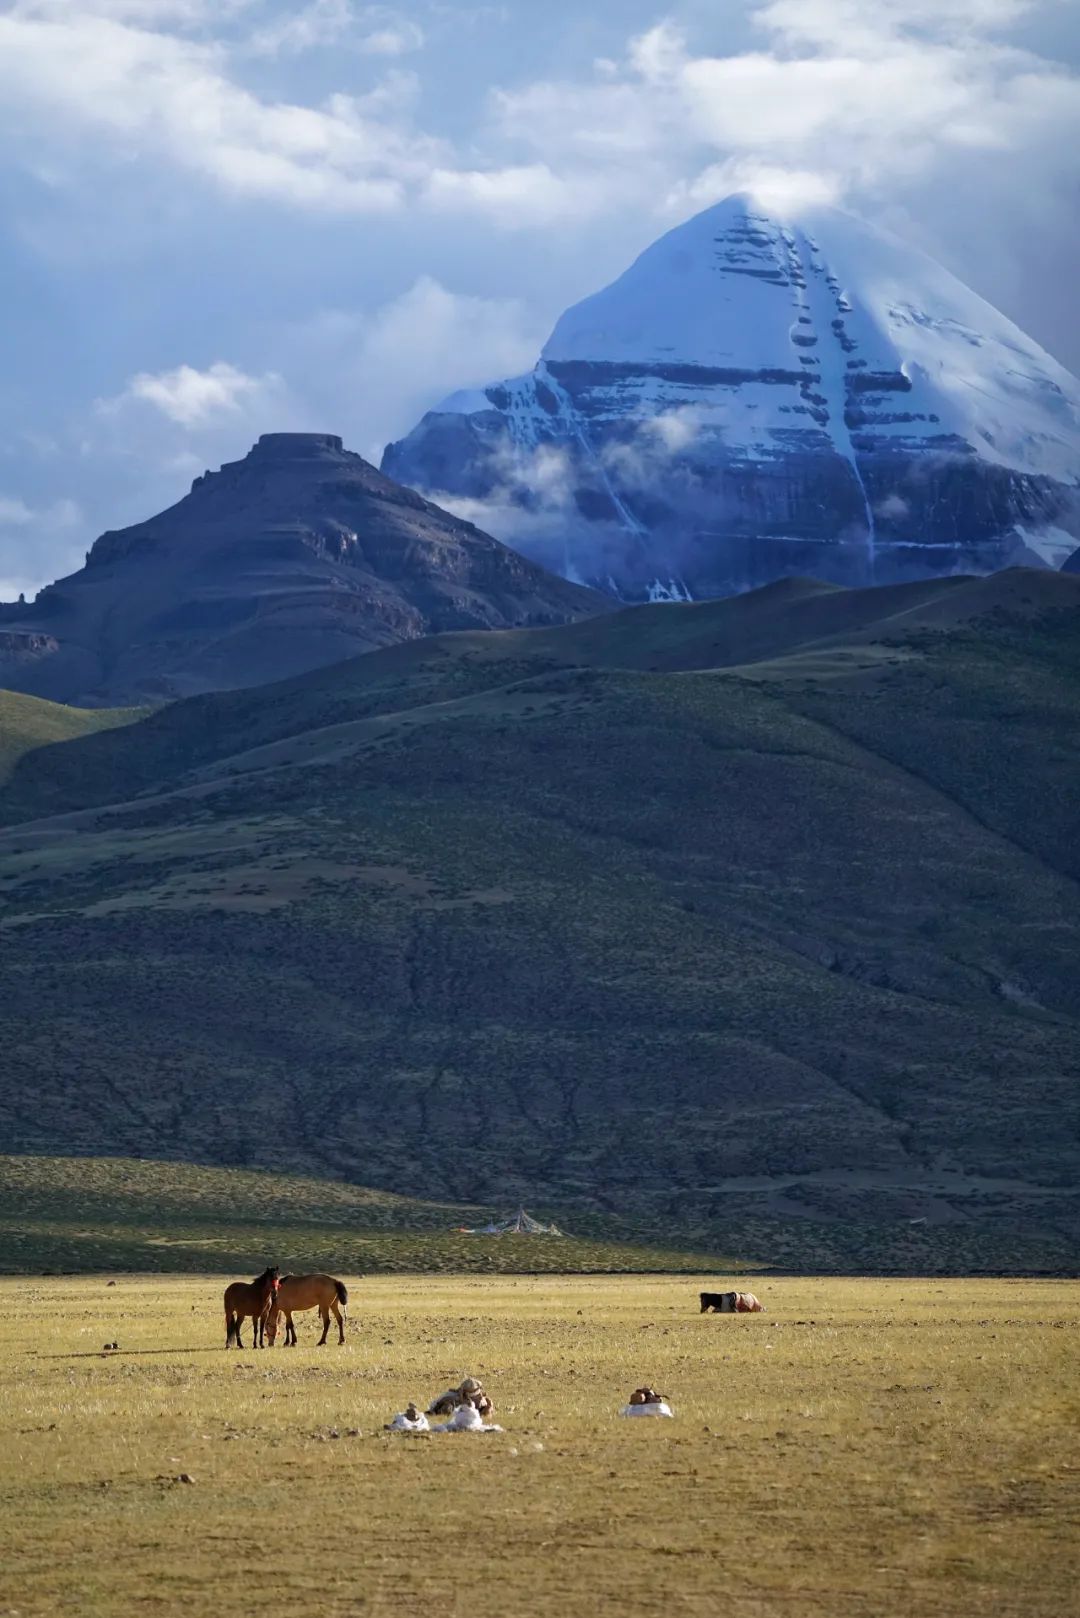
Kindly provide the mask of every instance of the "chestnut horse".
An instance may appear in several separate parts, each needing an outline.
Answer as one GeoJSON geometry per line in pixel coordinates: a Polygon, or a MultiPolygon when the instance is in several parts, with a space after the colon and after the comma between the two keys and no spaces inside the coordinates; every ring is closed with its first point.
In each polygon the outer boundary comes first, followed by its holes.
{"type": "Polygon", "coordinates": [[[243,1347],[240,1333],[243,1320],[250,1316],[253,1320],[253,1347],[260,1347],[260,1328],[273,1298],[280,1284],[279,1268],[269,1266],[252,1282],[234,1282],[227,1287],[224,1294],[224,1306],[227,1331],[226,1348],[234,1342],[239,1349],[243,1347]]]}
{"type": "Polygon", "coordinates": [[[345,1318],[347,1314],[348,1292],[343,1282],[325,1274],[284,1276],[269,1305],[265,1323],[266,1335],[271,1346],[275,1343],[280,1315],[284,1314],[286,1322],[285,1346],[296,1346],[297,1337],[292,1317],[294,1313],[318,1307],[324,1328],[316,1346],[323,1346],[327,1341],[331,1312],[338,1323],[340,1345],[345,1343],[345,1318]]]}

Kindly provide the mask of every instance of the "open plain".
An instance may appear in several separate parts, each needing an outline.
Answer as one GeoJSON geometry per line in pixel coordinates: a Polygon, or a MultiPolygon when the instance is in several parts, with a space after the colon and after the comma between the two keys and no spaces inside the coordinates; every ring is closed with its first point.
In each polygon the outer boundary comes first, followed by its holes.
{"type": "Polygon", "coordinates": [[[1080,1284],[1071,1281],[740,1277],[768,1306],[759,1317],[700,1316],[697,1291],[725,1286],[726,1277],[351,1277],[348,1342],[316,1350],[317,1319],[300,1315],[297,1350],[226,1352],[220,1302],[225,1277],[103,1276],[0,1280],[0,1513],[5,1526],[0,1612],[11,1614],[181,1612],[195,1618],[229,1609],[345,1614],[565,1615],[730,1614],[736,1618],[1059,1615],[1071,1609],[1079,1568],[1080,1284]],[[382,1426],[411,1396],[425,1401],[467,1372],[484,1379],[504,1433],[402,1439],[382,1426]],[[632,1387],[646,1378],[672,1399],[675,1421],[625,1422],[615,1414],[632,1387]]]}

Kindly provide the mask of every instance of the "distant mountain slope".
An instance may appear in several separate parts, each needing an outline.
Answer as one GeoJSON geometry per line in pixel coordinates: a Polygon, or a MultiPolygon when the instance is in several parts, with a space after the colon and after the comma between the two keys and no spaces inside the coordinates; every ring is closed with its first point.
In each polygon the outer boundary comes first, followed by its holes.
{"type": "Polygon", "coordinates": [[[530,374],[451,395],[383,454],[385,472],[473,514],[547,566],[630,599],[702,599],[801,571],[851,584],[999,569],[1017,560],[1058,565],[1080,540],[1080,383],[1016,326],[932,260],[874,225],[828,207],[788,217],[737,193],[666,233],[613,283],[564,312],[530,374]]]}
{"type": "MultiPolygon", "coordinates": [[[[98,804],[140,793],[205,764],[302,733],[464,697],[548,670],[571,668],[681,672],[827,655],[834,645],[843,666],[865,642],[872,666],[889,640],[953,628],[1006,614],[1015,624],[1080,609],[1080,581],[1033,570],[1011,570],[986,578],[957,577],[851,591],[815,580],[788,579],[738,597],[691,604],[656,604],[630,608],[550,630],[457,633],[411,641],[275,684],[272,702],[261,688],[209,695],[163,708],[140,724],[137,747],[128,738],[104,736],[27,759],[0,799],[0,824],[98,804]]],[[[781,662],[782,673],[790,674],[799,666],[781,662]]],[[[762,667],[756,677],[770,678],[772,670],[762,667]]]]}
{"type": "Polygon", "coordinates": [[[700,1233],[737,1219],[826,1221],[853,1255],[914,1217],[949,1226],[986,1260],[1062,1266],[1080,1228],[1074,1185],[1080,1162],[1080,824],[1080,580],[1017,571],[994,578],[852,593],[797,584],[702,607],[646,607],[565,629],[447,637],[389,649],[276,686],[177,704],[134,727],[28,755],[3,794],[8,818],[64,809],[55,819],[23,818],[0,836],[0,934],[10,956],[0,1150],[157,1156],[333,1173],[404,1195],[499,1205],[516,1200],[627,1216],[644,1228],[700,1233]]]}
{"type": "Polygon", "coordinates": [[[190,494],[158,517],[97,539],[82,570],[40,592],[33,604],[0,606],[0,684],[57,700],[94,705],[149,701],[262,683],[383,645],[443,630],[562,622],[606,607],[605,600],[550,574],[384,476],[329,434],[264,434],[246,458],[196,479],[190,494]]]}

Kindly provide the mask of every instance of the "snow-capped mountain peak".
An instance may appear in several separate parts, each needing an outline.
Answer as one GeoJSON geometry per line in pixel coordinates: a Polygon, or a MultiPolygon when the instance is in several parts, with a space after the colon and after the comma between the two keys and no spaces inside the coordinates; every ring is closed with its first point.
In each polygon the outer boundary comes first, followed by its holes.
{"type": "Polygon", "coordinates": [[[876,227],[833,208],[784,219],[738,193],[672,230],[647,249],[616,281],[563,314],[530,375],[451,397],[385,456],[392,475],[453,500],[482,501],[487,525],[549,565],[593,582],[613,580],[620,593],[646,596],[664,580],[693,595],[717,593],[792,571],[815,571],[847,581],[1000,566],[1021,546],[1056,564],[1073,548],[1080,474],[1080,383],[1007,319],[935,262],[876,227]]]}

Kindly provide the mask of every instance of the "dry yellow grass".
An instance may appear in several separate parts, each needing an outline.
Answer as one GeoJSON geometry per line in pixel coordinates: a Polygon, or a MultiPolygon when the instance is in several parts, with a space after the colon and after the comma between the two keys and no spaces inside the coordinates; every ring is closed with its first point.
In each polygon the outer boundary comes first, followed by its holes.
{"type": "Polygon", "coordinates": [[[827,1618],[1062,1614],[1072,1609],[1078,1572],[1080,1284],[1060,1281],[743,1280],[769,1303],[764,1317],[700,1317],[695,1278],[407,1278],[355,1282],[347,1347],[316,1350],[314,1317],[299,1317],[299,1349],[225,1353],[220,1277],[0,1280],[0,1510],[4,1526],[0,1613],[97,1615],[157,1611],[199,1618],[222,1611],[548,1618],[655,1615],[827,1618]],[[492,1389],[505,1434],[402,1440],[381,1429],[410,1396],[426,1398],[471,1371],[492,1389]],[[678,1416],[673,1422],[621,1422],[614,1412],[642,1378],[670,1394],[678,1416]]]}

